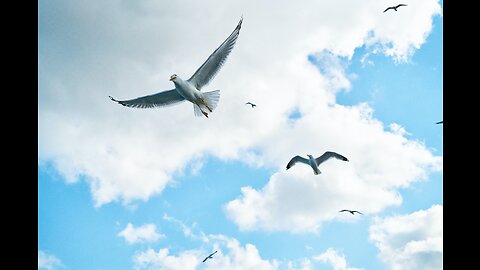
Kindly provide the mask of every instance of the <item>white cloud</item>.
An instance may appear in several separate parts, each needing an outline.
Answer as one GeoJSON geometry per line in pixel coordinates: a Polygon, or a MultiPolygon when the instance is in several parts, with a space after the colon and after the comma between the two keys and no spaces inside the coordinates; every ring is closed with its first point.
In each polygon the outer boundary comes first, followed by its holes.
{"type": "Polygon", "coordinates": [[[157,253],[154,249],[149,249],[145,251],[138,252],[134,257],[135,269],[154,269],[177,270],[203,269],[214,270],[226,269],[239,270],[252,270],[256,269],[269,270],[277,269],[278,265],[276,261],[265,260],[260,257],[258,249],[253,244],[248,244],[241,246],[238,240],[221,235],[209,235],[209,240],[213,241],[213,249],[218,251],[212,258],[203,263],[202,261],[206,256],[212,252],[211,250],[197,249],[183,251],[176,255],[169,255],[169,248],[161,248],[157,253]]]}
{"type": "MultiPolygon", "coordinates": [[[[251,165],[280,167],[293,154],[310,149],[337,149],[351,155],[354,169],[348,169],[349,181],[361,186],[385,176],[361,166],[407,170],[390,179],[382,179],[389,186],[404,185],[414,179],[403,174],[416,175],[424,173],[423,167],[434,162],[429,154],[424,154],[424,146],[415,146],[419,151],[411,151],[413,142],[396,137],[370,151],[375,139],[394,135],[382,131],[381,124],[373,118],[364,115],[366,106],[347,107],[335,105],[335,92],[350,85],[342,67],[335,66],[324,76],[307,60],[307,56],[327,51],[336,56],[351,58],[356,48],[364,45],[404,62],[424,41],[431,29],[432,16],[441,12],[437,0],[426,0],[408,4],[408,8],[394,14],[381,13],[386,3],[371,0],[363,1],[303,1],[301,5],[292,1],[230,1],[219,6],[217,1],[152,1],[130,2],[112,0],[83,2],[51,0],[39,4],[39,119],[38,139],[39,165],[49,162],[71,183],[84,179],[89,184],[96,207],[116,200],[127,204],[135,200],[145,200],[162,191],[179,174],[186,170],[194,172],[208,154],[221,159],[247,160],[251,165]],[[131,98],[174,87],[167,79],[174,73],[187,79],[234,28],[243,13],[244,22],[237,44],[222,70],[205,90],[221,89],[221,101],[209,119],[193,117],[192,105],[186,103],[168,108],[141,110],[122,107],[109,101],[108,94],[120,99],[131,98]],[[291,131],[287,137],[308,134],[317,138],[317,142],[308,139],[300,146],[287,139],[285,130],[291,131]],[[400,153],[399,157],[389,156],[375,157],[381,147],[400,153]],[[287,114],[298,108],[304,118],[293,124],[287,114]],[[253,101],[258,105],[255,110],[246,110],[245,101],[253,101]],[[413,157],[413,161],[405,160],[421,151],[423,158],[413,157]],[[351,135],[374,136],[368,140],[351,135]],[[341,145],[356,146],[351,151],[341,145]],[[365,172],[373,174],[365,178],[365,172]]],[[[385,197],[389,204],[399,203],[393,190],[376,186],[372,192],[374,197],[385,197]]],[[[332,182],[340,175],[330,172],[328,181],[332,182]]]]}
{"type": "Polygon", "coordinates": [[[389,269],[395,270],[403,269],[407,270],[412,269],[442,269],[443,243],[443,205],[435,205],[426,210],[422,210],[409,214],[383,218],[377,218],[375,222],[370,228],[370,238],[375,244],[379,250],[380,259],[385,262],[389,269]]]}
{"type": "Polygon", "coordinates": [[[326,251],[316,256],[298,258],[294,260],[282,259],[264,259],[255,245],[250,243],[242,245],[237,239],[220,234],[206,234],[200,230],[197,235],[193,233],[193,228],[186,225],[182,222],[168,215],[164,214],[163,219],[172,222],[181,227],[184,232],[184,236],[189,239],[202,242],[202,247],[195,249],[183,250],[176,255],[170,254],[169,248],[161,248],[157,251],[151,248],[141,251],[137,251],[133,258],[135,269],[155,269],[176,270],[183,269],[187,270],[192,269],[198,269],[219,270],[223,269],[242,270],[256,269],[269,270],[311,270],[315,269],[314,264],[321,262],[331,265],[336,270],[361,270],[357,268],[347,267],[347,262],[344,255],[334,249],[330,248],[326,251]],[[202,262],[204,258],[214,251],[218,251],[214,254],[212,259],[202,262]]]}
{"type": "Polygon", "coordinates": [[[184,236],[193,240],[200,240],[204,242],[208,242],[208,237],[201,231],[197,233],[194,232],[195,227],[197,223],[195,223],[190,227],[184,224],[184,223],[177,219],[168,215],[169,214],[164,213],[163,218],[164,220],[175,223],[175,224],[179,225],[182,229],[184,236]]]}
{"type": "Polygon", "coordinates": [[[363,216],[342,215],[337,212],[342,209],[356,209],[366,214],[379,212],[389,206],[401,204],[402,199],[397,190],[402,187],[408,187],[412,182],[424,179],[430,171],[441,169],[442,158],[433,156],[422,143],[406,139],[403,133],[386,131],[381,123],[371,116],[371,109],[365,105],[351,107],[318,105],[309,109],[309,114],[276,133],[273,139],[265,143],[264,160],[274,161],[279,168],[278,172],[274,173],[267,184],[262,189],[254,189],[248,186],[242,188],[240,197],[227,203],[224,208],[227,216],[243,230],[256,230],[306,232],[318,232],[323,221],[336,219],[355,220],[363,216]],[[347,157],[349,162],[332,159],[320,165],[321,175],[315,175],[309,166],[299,164],[286,171],[285,167],[292,156],[311,154],[318,156],[329,150],[333,150],[347,157]]]}
{"type": "Polygon", "coordinates": [[[53,255],[45,253],[46,252],[38,250],[38,269],[45,269],[50,270],[57,269],[64,266],[60,259],[53,255]]]}
{"type": "Polygon", "coordinates": [[[160,238],[165,237],[163,234],[159,234],[156,230],[155,224],[145,224],[141,226],[136,228],[129,222],[125,229],[118,233],[117,235],[124,238],[128,242],[126,243],[132,244],[146,242],[154,242],[159,240],[160,238]]]}
{"type": "Polygon", "coordinates": [[[358,268],[347,267],[347,262],[344,255],[340,253],[336,250],[332,248],[328,248],[327,250],[319,255],[313,257],[313,260],[322,262],[330,265],[335,270],[361,270],[358,268]]]}
{"type": "Polygon", "coordinates": [[[140,252],[135,255],[134,259],[135,265],[135,269],[154,269],[177,270],[185,270],[196,269],[196,265],[200,262],[199,259],[200,255],[198,251],[192,250],[183,252],[177,256],[169,255],[169,250],[166,248],[161,249],[157,252],[151,248],[146,251],[140,252]]]}

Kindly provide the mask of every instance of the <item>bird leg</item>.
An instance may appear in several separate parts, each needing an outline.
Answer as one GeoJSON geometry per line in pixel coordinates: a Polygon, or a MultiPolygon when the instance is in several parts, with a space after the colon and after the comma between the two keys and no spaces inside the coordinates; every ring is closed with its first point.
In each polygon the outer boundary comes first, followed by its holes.
{"type": "Polygon", "coordinates": [[[202,98],[201,100],[202,102],[211,113],[212,111],[212,109],[207,105],[206,101],[202,98]]]}
{"type": "Polygon", "coordinates": [[[204,112],[199,104],[196,104],[199,108],[203,115],[208,118],[208,113],[204,112]]]}

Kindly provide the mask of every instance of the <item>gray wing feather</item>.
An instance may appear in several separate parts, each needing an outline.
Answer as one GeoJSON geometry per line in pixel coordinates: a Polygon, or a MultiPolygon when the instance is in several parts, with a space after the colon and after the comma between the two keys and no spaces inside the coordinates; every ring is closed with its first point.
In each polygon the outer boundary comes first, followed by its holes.
{"type": "Polygon", "coordinates": [[[242,17],[241,19],[236,27],[229,37],[219,46],[197,70],[188,81],[193,84],[196,88],[200,90],[203,86],[207,85],[220,69],[226,60],[227,56],[229,55],[233,48],[238,37],[243,19],[242,17]]]}
{"type": "Polygon", "coordinates": [[[316,158],[316,163],[319,165],[329,159],[333,157],[344,161],[348,161],[349,160],[345,157],[337,153],[328,151],[321,155],[320,157],[316,158]]]}
{"type": "Polygon", "coordinates": [[[180,95],[176,89],[172,89],[155,94],[137,98],[135,99],[119,101],[110,96],[109,95],[110,99],[122,105],[127,107],[140,108],[149,108],[165,106],[174,104],[185,100],[185,98],[180,95]]]}
{"type": "Polygon", "coordinates": [[[287,165],[286,169],[288,170],[290,168],[296,163],[299,162],[307,164],[309,164],[309,160],[297,155],[298,156],[293,157],[289,162],[287,165]]]}

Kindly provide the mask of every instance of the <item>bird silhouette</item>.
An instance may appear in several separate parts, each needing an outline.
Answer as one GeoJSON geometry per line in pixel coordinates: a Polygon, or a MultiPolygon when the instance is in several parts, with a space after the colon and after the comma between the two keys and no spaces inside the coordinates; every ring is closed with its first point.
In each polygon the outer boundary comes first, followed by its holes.
{"type": "Polygon", "coordinates": [[[360,212],[355,210],[349,210],[345,209],[338,212],[347,212],[347,211],[351,213],[353,216],[355,212],[364,215],[360,212]]]}
{"type": "Polygon", "coordinates": [[[315,175],[321,174],[321,172],[318,168],[319,165],[327,160],[331,158],[336,158],[344,161],[348,161],[349,160],[345,157],[337,153],[329,151],[328,151],[319,157],[315,159],[312,155],[307,155],[310,159],[306,159],[298,155],[292,158],[287,165],[286,169],[288,170],[290,168],[298,162],[299,162],[310,165],[311,166],[313,170],[315,175]]]}
{"type": "Polygon", "coordinates": [[[216,253],[218,252],[216,251],[206,257],[202,262],[204,262],[208,259],[212,259],[213,257],[212,256],[216,253]]]}
{"type": "Polygon", "coordinates": [[[253,109],[256,105],[257,107],[257,105],[250,102],[246,102],[248,103],[244,103],[252,106],[253,109]]]}
{"type": "Polygon", "coordinates": [[[436,123],[437,124],[443,124],[443,120],[436,123]]]}
{"type": "Polygon", "coordinates": [[[388,7],[388,8],[384,10],[384,12],[388,11],[390,9],[394,9],[396,12],[397,10],[400,6],[408,6],[405,4],[399,4],[396,6],[388,7]]]}

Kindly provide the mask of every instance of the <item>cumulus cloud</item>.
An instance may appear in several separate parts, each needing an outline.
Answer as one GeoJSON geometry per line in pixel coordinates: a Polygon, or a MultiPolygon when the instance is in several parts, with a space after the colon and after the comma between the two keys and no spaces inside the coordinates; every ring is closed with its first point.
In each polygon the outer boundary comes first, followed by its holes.
{"type": "Polygon", "coordinates": [[[360,270],[360,268],[355,268],[349,267],[347,266],[347,262],[344,255],[340,253],[336,250],[332,248],[328,248],[325,252],[313,257],[314,260],[322,262],[328,264],[332,266],[333,270],[360,270]]]}
{"type": "Polygon", "coordinates": [[[329,248],[324,252],[318,255],[307,258],[301,258],[295,261],[289,260],[268,259],[263,259],[255,245],[248,243],[242,246],[237,239],[221,235],[207,235],[212,248],[208,250],[204,248],[185,250],[176,255],[170,254],[169,248],[161,248],[157,251],[150,248],[144,251],[139,251],[133,256],[134,264],[134,268],[138,270],[143,269],[187,270],[199,269],[218,270],[224,269],[241,270],[252,270],[256,269],[269,270],[278,270],[282,269],[289,270],[309,270],[318,269],[314,266],[320,263],[329,265],[335,270],[361,270],[361,268],[348,267],[345,256],[333,248],[329,248]],[[213,257],[202,264],[203,259],[214,250],[218,251],[213,257]]]}
{"type": "Polygon", "coordinates": [[[422,210],[406,215],[401,215],[383,218],[377,218],[374,223],[370,228],[370,238],[379,250],[379,257],[389,268],[394,270],[401,269],[442,269],[443,243],[443,205],[434,205],[426,210],[422,210]]]}
{"type": "Polygon", "coordinates": [[[136,228],[129,222],[125,229],[118,233],[117,235],[124,238],[128,242],[126,243],[132,244],[146,242],[157,242],[160,238],[165,237],[163,234],[159,234],[156,230],[155,224],[145,224],[141,226],[136,228]]]}
{"type": "Polygon", "coordinates": [[[44,251],[39,250],[38,253],[38,269],[45,269],[50,270],[57,269],[64,266],[60,259],[53,255],[45,253],[44,251]]]}
{"type": "Polygon", "coordinates": [[[372,117],[371,108],[364,104],[347,108],[339,105],[310,107],[309,113],[281,131],[277,132],[273,140],[265,143],[264,159],[276,161],[280,170],[272,175],[269,181],[263,188],[257,189],[247,186],[242,188],[240,197],[227,203],[224,208],[227,216],[243,230],[257,230],[305,232],[303,231],[318,232],[322,221],[337,219],[352,220],[360,217],[356,216],[337,214],[340,209],[356,209],[364,213],[378,213],[387,207],[400,204],[402,199],[397,190],[426,177],[428,172],[441,169],[442,158],[434,156],[421,142],[405,139],[403,128],[399,127],[393,132],[386,130],[381,123],[372,117]],[[317,157],[328,150],[337,152],[349,158],[349,163],[333,159],[321,164],[319,168],[322,174],[314,175],[311,167],[299,164],[286,171],[285,167],[289,159],[295,155],[312,154],[317,157]],[[290,153],[287,157],[284,153],[290,153]]]}
{"type": "Polygon", "coordinates": [[[221,235],[209,235],[209,239],[213,242],[213,249],[218,251],[211,260],[209,260],[203,265],[202,261],[212,251],[203,249],[196,249],[183,251],[176,255],[169,255],[169,248],[160,248],[157,253],[154,249],[149,249],[145,251],[138,252],[134,257],[135,269],[154,269],[177,270],[203,269],[216,270],[225,269],[240,270],[259,269],[270,270],[277,269],[278,265],[276,261],[265,260],[260,257],[258,249],[253,244],[240,245],[238,240],[221,235]]]}
{"type": "Polygon", "coordinates": [[[190,240],[202,242],[202,246],[196,249],[192,249],[181,251],[177,255],[171,254],[169,248],[161,248],[157,251],[151,248],[141,251],[137,251],[133,258],[135,269],[165,269],[169,270],[186,269],[202,269],[217,270],[224,269],[243,270],[247,269],[284,270],[314,270],[316,264],[321,263],[327,264],[331,266],[336,270],[357,270],[358,268],[347,267],[347,262],[345,256],[333,248],[329,248],[324,252],[316,256],[298,258],[294,260],[282,259],[264,259],[255,245],[250,243],[243,245],[235,238],[220,234],[206,234],[200,230],[194,234],[193,232],[195,225],[189,226],[171,216],[164,214],[163,219],[174,223],[183,230],[185,238],[190,240]],[[207,260],[207,263],[202,263],[203,259],[214,251],[217,251],[212,259],[207,260]]]}
{"type": "MultiPolygon", "coordinates": [[[[414,179],[406,174],[415,176],[424,173],[424,167],[435,162],[422,146],[411,147],[414,143],[395,136],[381,129],[382,124],[364,113],[369,110],[367,105],[348,107],[335,104],[335,94],[340,90],[351,87],[343,66],[334,61],[335,57],[352,58],[356,48],[363,46],[405,62],[424,42],[432,26],[432,17],[442,12],[437,0],[416,1],[394,16],[381,13],[385,4],[374,0],[360,1],[303,1],[301,5],[291,1],[257,1],[253,0],[231,1],[218,6],[218,1],[152,1],[128,2],[115,0],[83,2],[49,0],[39,5],[39,89],[38,138],[39,166],[50,162],[71,184],[82,179],[88,183],[96,206],[116,201],[127,204],[135,200],[145,200],[159,193],[181,173],[195,173],[206,156],[242,160],[256,166],[284,167],[283,163],[293,154],[330,149],[341,150],[355,160],[346,172],[350,182],[360,186],[373,182],[386,181],[373,187],[373,196],[382,197],[391,204],[398,203],[395,192],[385,186],[405,185],[414,179]],[[173,88],[168,79],[173,72],[187,79],[234,28],[243,13],[244,22],[237,44],[222,70],[205,90],[221,89],[221,101],[209,119],[194,118],[191,104],[186,103],[166,108],[147,110],[137,110],[120,106],[109,101],[108,94],[123,100],[173,88]],[[307,59],[318,52],[329,52],[332,65],[324,75],[307,59]],[[399,176],[369,170],[368,167],[401,169],[399,176]],[[312,135],[317,142],[307,138],[300,147],[290,137],[312,135]],[[244,102],[252,100],[258,105],[255,110],[245,110],[244,102]],[[302,117],[296,123],[287,116],[297,109],[302,117]],[[378,137],[383,145],[369,149],[378,137]],[[388,149],[384,155],[377,157],[380,146],[388,149]],[[369,141],[359,136],[373,136],[369,141]]],[[[331,172],[326,181],[334,182],[341,175],[331,172]]],[[[368,206],[371,211],[377,211],[374,206],[368,206]]],[[[326,167],[324,172],[336,170],[326,167]]]]}

